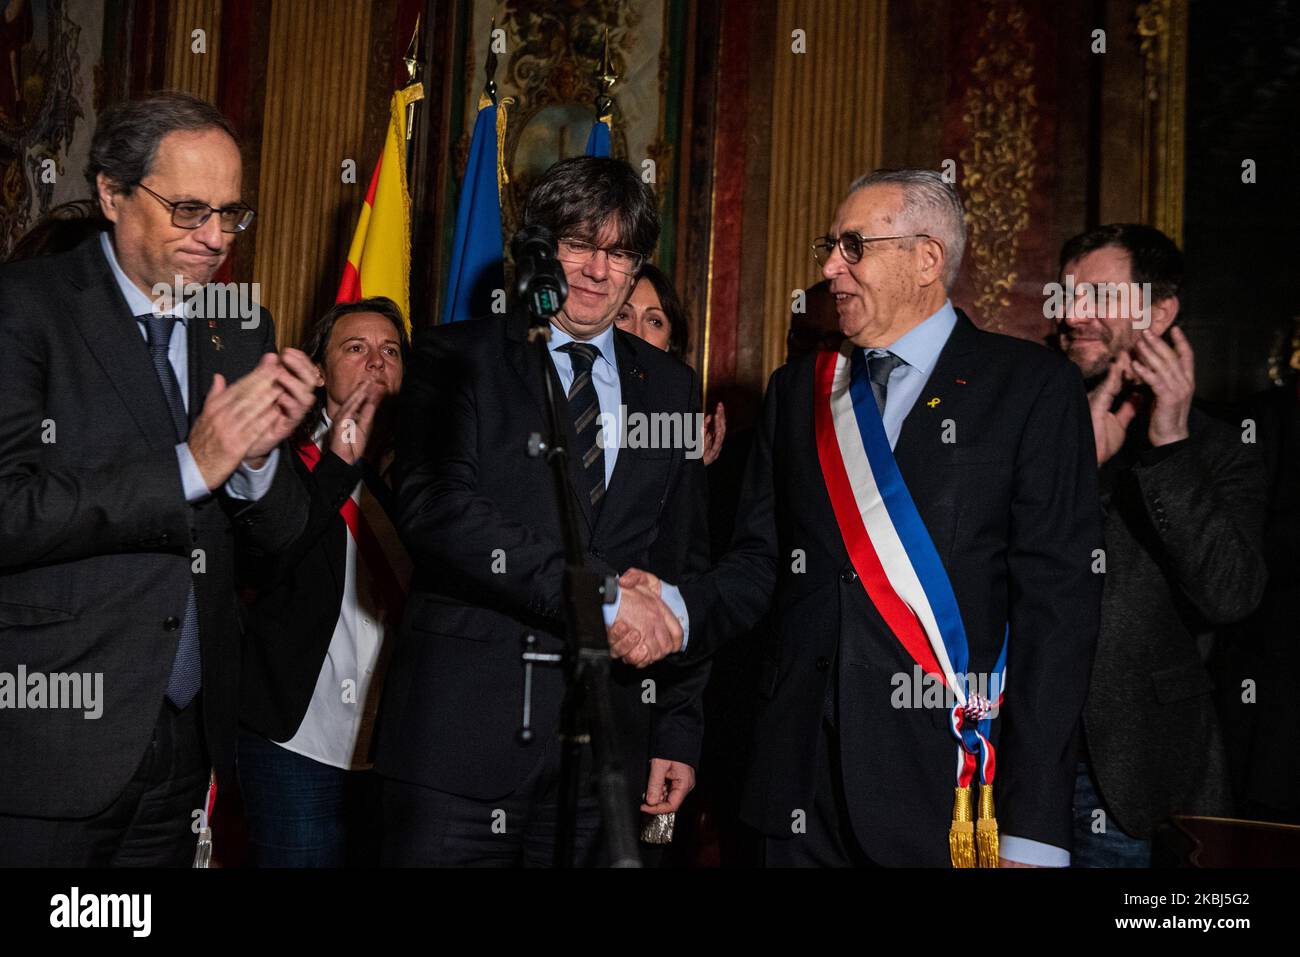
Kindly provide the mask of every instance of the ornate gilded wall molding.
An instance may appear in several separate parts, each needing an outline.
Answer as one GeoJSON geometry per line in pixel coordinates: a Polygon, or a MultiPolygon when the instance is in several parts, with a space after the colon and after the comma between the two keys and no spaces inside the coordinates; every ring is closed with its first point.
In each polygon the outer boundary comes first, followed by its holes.
{"type": "Polygon", "coordinates": [[[503,14],[498,5],[474,0],[467,54],[465,129],[456,150],[458,180],[461,174],[483,79],[482,68],[472,66],[485,55],[490,17],[497,15],[497,26],[506,31],[506,44],[496,79],[499,95],[516,100],[509,116],[505,147],[510,180],[503,202],[503,233],[508,237],[513,231],[525,197],[534,178],[561,157],[581,153],[590,130],[597,87],[594,77],[603,51],[604,30],[608,27],[611,64],[620,78],[613,90],[615,108],[611,142],[613,154],[638,166],[646,158],[656,159],[658,181],[667,173],[672,154],[662,141],[662,62],[666,0],[552,0],[546,4],[523,0],[507,0],[503,14]]]}
{"type": "MultiPolygon", "coordinates": [[[[80,165],[69,157],[79,127],[86,119],[91,97],[89,64],[83,68],[81,46],[86,21],[102,21],[102,13],[92,9],[72,9],[66,0],[48,0],[37,17],[30,4],[0,5],[0,12],[14,12],[14,21],[3,24],[7,34],[0,46],[5,56],[0,66],[7,71],[0,79],[0,261],[22,234],[55,203],[56,182],[65,180],[73,185],[76,199],[84,193],[80,165]],[[15,87],[12,72],[17,63],[18,82],[15,87]]],[[[100,28],[97,22],[90,33],[96,34],[100,28]]]]}
{"type": "Polygon", "coordinates": [[[1034,46],[1029,37],[1026,13],[1019,5],[1005,0],[986,0],[976,47],[988,51],[975,61],[963,106],[962,120],[970,141],[959,153],[969,232],[964,266],[976,297],[972,305],[982,326],[995,330],[1004,328],[1011,301],[1009,294],[1018,277],[1016,265],[1022,235],[1030,220],[1030,196],[1037,160],[1034,136],[1038,110],[1033,66],[1034,46]]]}
{"type": "Polygon", "coordinates": [[[504,246],[514,233],[528,191],[536,177],[561,157],[582,153],[593,122],[598,73],[607,27],[612,71],[620,77],[613,88],[612,154],[644,173],[646,160],[654,161],[653,184],[665,223],[660,242],[660,265],[672,266],[671,249],[675,241],[674,198],[677,151],[669,136],[679,136],[680,94],[672,85],[681,82],[676,64],[684,51],[670,44],[677,0],[468,0],[469,14],[463,45],[463,71],[459,60],[453,69],[461,72],[461,121],[453,132],[450,175],[453,197],[463,181],[480,94],[483,90],[492,23],[503,33],[495,79],[499,100],[511,99],[505,142],[509,183],[504,191],[502,217],[504,246]]]}
{"type": "Polygon", "coordinates": [[[1185,121],[1188,0],[1149,0],[1138,5],[1135,12],[1135,31],[1143,63],[1143,84],[1140,200],[1143,221],[1155,225],[1181,245],[1185,172],[1185,121]]]}

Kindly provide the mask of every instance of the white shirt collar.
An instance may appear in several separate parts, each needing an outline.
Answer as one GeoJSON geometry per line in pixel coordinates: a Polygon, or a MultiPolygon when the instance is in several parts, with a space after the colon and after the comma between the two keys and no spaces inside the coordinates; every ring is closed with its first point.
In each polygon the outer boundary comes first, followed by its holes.
{"type": "MultiPolygon", "coordinates": [[[[100,233],[100,241],[102,249],[119,288],[133,316],[138,317],[154,313],[154,300],[144,293],[124,272],[116,256],[111,238],[112,230],[106,230],[100,233]]],[[[170,310],[162,314],[175,316],[183,321],[187,320],[184,303],[178,303],[170,310]]]]}
{"type": "MultiPolygon", "coordinates": [[[[946,300],[944,305],[885,349],[928,377],[932,370],[957,321],[957,317],[950,300],[946,300]]],[[[867,349],[868,354],[874,350],[867,349]]]]}
{"type": "Polygon", "coordinates": [[[323,442],[332,425],[332,421],[326,409],[322,408],[320,421],[315,428],[311,437],[312,441],[318,445],[323,445],[323,442]]]}
{"type": "MultiPolygon", "coordinates": [[[[614,359],[614,332],[615,326],[612,322],[603,332],[592,339],[586,341],[595,346],[600,352],[600,357],[612,367],[617,368],[614,359]]],[[[549,350],[553,353],[565,344],[582,340],[576,340],[552,321],[549,350]]]]}

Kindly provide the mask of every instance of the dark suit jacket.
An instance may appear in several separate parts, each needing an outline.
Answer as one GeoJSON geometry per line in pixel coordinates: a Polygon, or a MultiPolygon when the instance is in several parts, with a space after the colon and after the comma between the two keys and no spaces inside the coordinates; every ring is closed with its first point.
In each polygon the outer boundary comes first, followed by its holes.
{"type": "Polygon", "coordinates": [[[1300,377],[1292,373],[1282,385],[1272,387],[1223,412],[1234,433],[1248,420],[1256,425],[1258,447],[1264,465],[1267,499],[1263,545],[1268,578],[1261,604],[1249,618],[1220,633],[1215,664],[1232,783],[1239,817],[1300,823],[1300,751],[1294,744],[1300,737],[1300,712],[1293,704],[1291,687],[1300,667],[1300,387],[1300,377]],[[1256,693],[1243,700],[1247,679],[1256,693]]]}
{"type": "MultiPolygon", "coordinates": [[[[558,668],[539,666],[533,677],[533,723],[539,740],[528,747],[517,743],[523,687],[522,638],[529,630],[541,636],[545,650],[558,650],[562,616],[563,544],[549,465],[526,454],[529,433],[542,431],[542,371],[520,314],[434,328],[418,336],[403,388],[398,458],[398,526],[415,568],[405,621],[388,673],[378,726],[377,768],[383,775],[486,801],[513,792],[540,760],[545,742],[556,732],[564,683],[558,668]]],[[[637,565],[670,580],[686,579],[708,567],[708,542],[703,463],[675,449],[623,448],[597,515],[585,496],[572,491],[584,547],[592,564],[615,573],[637,565]]],[[[701,733],[699,695],[708,673],[667,661],[640,671],[615,662],[610,672],[615,714],[622,736],[630,790],[641,793],[650,756],[696,764],[701,733]]],[[[639,339],[614,331],[623,402],[631,412],[699,412],[699,381],[690,368],[639,339]]],[[[569,442],[573,484],[579,481],[574,441],[569,442]]],[[[560,389],[551,361],[544,368],[560,389]]]]}
{"type": "Polygon", "coordinates": [[[1222,815],[1231,811],[1226,758],[1214,701],[1214,686],[1197,644],[1196,634],[1246,617],[1260,601],[1267,578],[1261,538],[1266,496],[1263,470],[1254,448],[1241,442],[1241,432],[1193,409],[1189,424],[1190,439],[1157,449],[1150,448],[1145,417],[1132,422],[1125,445],[1102,469],[1106,571],[1099,640],[1083,722],[1091,765],[1107,809],[1126,833],[1146,839],[1160,822],[1175,813],[1222,815]]]}
{"type": "MultiPolygon", "coordinates": [[[[1088,568],[1099,539],[1095,455],[1083,384],[1071,363],[1035,344],[980,331],[961,313],[925,388],[904,422],[894,456],[952,583],[970,643],[970,672],[992,673],[1009,622],[1006,701],[996,722],[998,819],[1003,833],[1070,848],[1075,733],[1096,635],[1100,580],[1088,568]],[[955,444],[941,441],[948,420],[956,426],[955,444]]],[[[720,642],[750,629],[770,606],[772,618],[763,658],[753,760],[741,814],[770,837],[790,837],[794,813],[810,808],[828,683],[837,673],[843,778],[855,835],[877,864],[946,865],[957,750],[942,709],[899,709],[891,705],[895,676],[912,676],[913,663],[876,612],[849,560],[821,474],[814,436],[814,353],[774,372],[766,394],[764,416],[747,471],[731,550],[711,574],[683,587],[693,632],[689,654],[707,653],[720,642]],[[797,548],[805,557],[802,571],[792,556],[797,548]]]]}
{"type": "MultiPolygon", "coordinates": [[[[0,813],[76,818],[98,813],[120,793],[142,759],[157,720],[180,634],[179,623],[191,581],[196,589],[203,661],[202,709],[207,746],[220,776],[234,766],[240,623],[232,575],[236,532],[254,549],[277,549],[302,527],[306,498],[285,464],[285,451],[268,494],[256,504],[233,499],[222,492],[187,505],[175,452],[175,428],[143,339],[94,236],[69,253],[0,267],[0,619],[0,672],[102,672],[104,713],[94,721],[72,710],[6,711],[0,719],[0,813]],[[203,572],[192,575],[191,566],[202,558],[203,572]],[[48,423],[54,440],[42,441],[48,423]]],[[[269,314],[255,328],[243,330],[239,319],[190,321],[189,410],[191,422],[199,415],[215,372],[232,381],[250,371],[275,342],[269,314]]]]}
{"type": "Polygon", "coordinates": [[[294,473],[310,494],[308,520],[301,534],[284,550],[250,565],[247,576],[258,594],[246,617],[240,714],[242,724],[272,740],[284,742],[294,737],[306,713],[339,618],[345,582],[348,529],[339,511],[363,476],[363,464],[349,465],[326,448],[314,473],[295,452],[290,456],[294,473]]]}

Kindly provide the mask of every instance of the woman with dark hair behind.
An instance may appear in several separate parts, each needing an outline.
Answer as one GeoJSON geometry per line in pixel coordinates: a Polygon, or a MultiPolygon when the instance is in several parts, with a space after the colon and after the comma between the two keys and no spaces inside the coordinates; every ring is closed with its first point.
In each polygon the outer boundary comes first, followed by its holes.
{"type": "MultiPolygon", "coordinates": [[[[640,268],[638,279],[616,318],[617,327],[686,362],[690,351],[690,324],[686,310],[667,275],[655,265],[646,261],[640,268]]],[[[643,860],[650,866],[685,866],[710,858],[715,837],[709,832],[728,825],[715,819],[728,813],[719,790],[720,759],[711,760],[701,766],[701,792],[688,799],[690,812],[676,822],[678,834],[670,851],[656,853],[643,845],[643,860]]],[[[733,716],[746,700],[746,675],[736,678],[737,668],[725,664],[729,654],[718,657],[725,662],[721,673],[714,664],[714,677],[704,694],[706,714],[705,752],[717,751],[720,739],[745,749],[748,745],[748,735],[722,732],[728,716],[726,710],[718,717],[717,702],[721,694],[731,694],[724,701],[733,716]]],[[[725,464],[709,471],[711,538],[717,539],[719,526],[731,527],[731,520],[724,504],[717,515],[716,503],[736,501],[739,478],[725,464]]],[[[726,417],[723,402],[717,402],[714,413],[704,417],[702,462],[707,466],[718,460],[726,433],[726,417]]]]}
{"type": "MultiPolygon", "coordinates": [[[[685,362],[689,351],[690,329],[686,310],[667,276],[654,264],[646,262],[640,268],[638,280],[615,320],[618,327],[685,362]]],[[[713,414],[704,417],[704,448],[702,458],[705,465],[712,464],[720,454],[726,431],[725,408],[719,401],[713,414]]]]}
{"type": "Polygon", "coordinates": [[[240,711],[239,774],[254,861],[257,866],[331,867],[374,864],[377,859],[377,782],[371,769],[370,740],[389,649],[409,583],[410,563],[390,520],[392,493],[385,478],[391,458],[390,400],[400,389],[410,343],[403,316],[391,299],[375,298],[334,306],[312,327],[302,347],[318,368],[318,400],[295,440],[294,469],[312,494],[308,522],[299,537],[270,565],[250,570],[257,597],[247,616],[240,711]]]}

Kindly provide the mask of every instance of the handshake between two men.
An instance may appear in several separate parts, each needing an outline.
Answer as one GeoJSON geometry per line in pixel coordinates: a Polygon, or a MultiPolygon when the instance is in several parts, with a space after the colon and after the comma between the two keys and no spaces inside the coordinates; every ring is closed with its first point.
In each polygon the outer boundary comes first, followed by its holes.
{"type": "Polygon", "coordinates": [[[632,567],[619,578],[620,602],[616,619],[607,630],[611,657],[639,668],[644,668],[682,649],[684,636],[682,623],[662,599],[660,579],[652,573],[632,567]]]}

